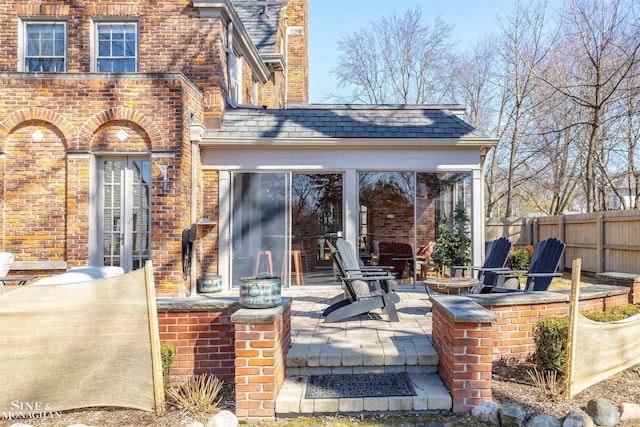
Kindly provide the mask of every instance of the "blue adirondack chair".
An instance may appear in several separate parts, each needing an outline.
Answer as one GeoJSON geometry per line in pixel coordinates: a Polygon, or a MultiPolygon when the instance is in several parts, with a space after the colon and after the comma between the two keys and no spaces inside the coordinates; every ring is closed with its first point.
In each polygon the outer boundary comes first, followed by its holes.
{"type": "Polygon", "coordinates": [[[478,280],[481,285],[492,285],[495,283],[496,275],[496,271],[504,271],[505,266],[509,256],[512,246],[511,241],[505,237],[504,237],[486,242],[486,255],[484,263],[481,267],[471,267],[472,271],[476,271],[478,280]]]}
{"type": "Polygon", "coordinates": [[[562,274],[556,272],[565,249],[565,243],[556,238],[550,238],[539,242],[535,245],[528,271],[513,271],[509,270],[501,271],[494,271],[495,275],[494,285],[490,292],[511,292],[523,290],[527,292],[538,291],[546,291],[549,287],[553,278],[562,276],[562,274]],[[518,280],[517,286],[509,286],[508,288],[504,286],[507,280],[512,283],[514,278],[518,280]],[[526,281],[524,288],[519,281],[519,276],[526,276],[526,281]]]}

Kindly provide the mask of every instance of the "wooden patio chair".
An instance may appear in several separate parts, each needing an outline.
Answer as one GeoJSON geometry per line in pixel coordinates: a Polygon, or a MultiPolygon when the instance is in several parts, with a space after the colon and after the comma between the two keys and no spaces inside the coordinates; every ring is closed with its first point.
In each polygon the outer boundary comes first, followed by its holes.
{"type": "Polygon", "coordinates": [[[346,268],[342,255],[338,249],[330,243],[328,245],[332,256],[341,276],[340,278],[343,284],[344,295],[331,301],[330,305],[322,312],[326,322],[335,322],[366,313],[378,308],[382,309],[388,316],[390,322],[399,322],[395,303],[401,301],[395,292],[387,290],[388,284],[384,289],[381,283],[392,280],[392,275],[375,271],[368,272],[364,270],[350,271],[346,268]]]}
{"type": "Polygon", "coordinates": [[[562,274],[556,272],[565,249],[565,243],[556,238],[550,238],[535,244],[528,271],[514,271],[510,270],[498,271],[492,271],[495,273],[494,286],[490,288],[490,292],[545,291],[549,289],[553,277],[561,277],[562,274]],[[526,282],[523,287],[519,279],[520,276],[526,276],[526,282]]]}
{"type": "Polygon", "coordinates": [[[339,254],[339,259],[335,262],[342,262],[342,265],[337,265],[343,276],[352,277],[359,277],[369,275],[380,276],[384,276],[387,278],[381,281],[382,290],[390,291],[395,289],[398,284],[392,272],[394,266],[385,266],[381,265],[371,266],[366,266],[361,263],[359,258],[356,253],[351,244],[342,238],[337,238],[335,249],[337,249],[336,253],[339,254]]]}
{"type": "MultiPolygon", "coordinates": [[[[472,277],[475,275],[479,282],[473,293],[480,293],[485,286],[493,287],[496,280],[496,272],[505,272],[505,267],[511,251],[512,245],[511,241],[505,237],[485,242],[485,260],[482,266],[476,267],[452,267],[456,269],[471,270],[472,277]]],[[[465,274],[453,275],[456,276],[462,276],[465,274]]]]}

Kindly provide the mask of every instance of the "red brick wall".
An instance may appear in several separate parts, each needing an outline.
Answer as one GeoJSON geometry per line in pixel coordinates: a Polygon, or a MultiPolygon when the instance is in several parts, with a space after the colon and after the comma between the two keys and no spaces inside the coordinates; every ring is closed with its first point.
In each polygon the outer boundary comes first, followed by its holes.
{"type": "MultiPolygon", "coordinates": [[[[535,352],[534,333],[536,323],[543,317],[552,317],[569,316],[569,302],[556,302],[558,303],[527,304],[504,306],[487,306],[497,317],[495,324],[483,323],[470,323],[456,322],[437,304],[433,305],[432,326],[432,341],[439,355],[439,365],[438,372],[453,398],[453,413],[469,412],[482,401],[491,399],[491,370],[492,362],[504,359],[525,360],[535,352]]],[[[628,305],[627,294],[613,296],[581,300],[579,308],[580,312],[603,311],[611,307],[628,305]]]]}
{"type": "Polygon", "coordinates": [[[296,29],[288,34],[288,56],[287,60],[288,70],[288,89],[287,98],[289,104],[308,104],[308,37],[308,0],[290,0],[287,10],[288,20],[289,27],[300,27],[300,29],[296,29]]]}
{"type": "Polygon", "coordinates": [[[209,311],[190,311],[185,312],[163,311],[158,311],[158,319],[160,338],[161,342],[175,345],[177,350],[173,365],[171,378],[172,382],[180,382],[195,374],[208,374],[216,376],[224,381],[233,383],[235,379],[235,351],[233,326],[230,321],[231,310],[224,310],[219,312],[209,311]]]}
{"type": "Polygon", "coordinates": [[[181,382],[195,374],[208,374],[216,376],[225,382],[235,384],[236,398],[236,416],[245,419],[275,418],[275,401],[285,379],[285,361],[287,352],[291,345],[291,303],[285,301],[283,309],[277,316],[261,319],[261,309],[253,310],[243,321],[232,321],[232,316],[240,308],[237,304],[215,311],[177,311],[162,309],[158,310],[159,333],[161,342],[175,345],[177,350],[172,367],[171,382],[181,382]]]}
{"type": "Polygon", "coordinates": [[[56,261],[65,260],[65,241],[59,237],[67,235],[66,210],[66,142],[63,135],[51,124],[38,120],[30,120],[19,123],[12,129],[12,133],[5,141],[5,150],[6,154],[3,195],[5,228],[4,239],[4,247],[11,250],[17,261],[56,261]],[[31,142],[31,134],[39,128],[44,135],[43,141],[38,143],[31,142]]]}
{"type": "Polygon", "coordinates": [[[14,252],[17,261],[66,261],[69,267],[86,263],[89,252],[89,219],[91,153],[133,153],[150,156],[152,152],[158,153],[152,157],[152,254],[158,294],[181,295],[187,291],[180,264],[181,232],[190,225],[191,166],[191,150],[187,112],[191,108],[202,118],[201,96],[196,88],[179,75],[139,75],[120,78],[96,78],[92,75],[74,74],[46,78],[25,76],[0,79],[0,148],[6,155],[0,162],[3,171],[1,193],[3,232],[3,250],[14,252]],[[168,187],[166,192],[158,164],[168,165],[168,187]],[[125,143],[121,143],[114,135],[121,128],[130,133],[125,143]],[[45,135],[42,142],[33,142],[31,135],[37,128],[45,135]]]}
{"type": "Polygon", "coordinates": [[[612,285],[619,286],[624,286],[629,288],[628,301],[629,304],[640,304],[640,282],[623,281],[613,280],[607,280],[599,278],[598,280],[598,284],[612,285]]]}
{"type": "Polygon", "coordinates": [[[224,63],[220,58],[224,56],[226,34],[218,18],[200,18],[189,0],[140,0],[106,1],[80,0],[69,2],[60,0],[38,1],[6,0],[0,7],[0,72],[17,72],[18,39],[17,35],[18,17],[23,15],[46,16],[66,19],[68,37],[67,72],[91,72],[90,44],[91,22],[89,18],[102,17],[112,17],[136,20],[139,24],[139,72],[148,73],[182,72],[202,89],[209,87],[218,89],[224,86],[224,63]]]}
{"type": "MultiPolygon", "coordinates": [[[[199,227],[199,244],[198,248],[199,260],[199,276],[208,275],[218,275],[218,239],[219,235],[217,226],[213,225],[204,225],[199,227]]],[[[203,170],[203,217],[211,220],[215,220],[219,217],[218,202],[218,171],[203,170]]]]}
{"type": "Polygon", "coordinates": [[[491,400],[491,392],[492,346],[494,342],[492,325],[487,323],[456,323],[438,307],[434,305],[432,321],[432,331],[433,343],[439,355],[439,365],[438,372],[445,385],[452,395],[454,413],[464,413],[469,412],[477,405],[486,400],[491,400]]]}
{"type": "Polygon", "coordinates": [[[235,324],[236,339],[235,343],[236,353],[236,415],[241,418],[250,419],[275,418],[275,401],[285,379],[285,362],[286,354],[291,344],[291,304],[285,308],[284,315],[279,317],[274,324],[235,324]]]}
{"type": "MultiPolygon", "coordinates": [[[[507,306],[491,306],[485,307],[495,313],[498,319],[494,325],[494,332],[493,356],[494,360],[507,359],[525,360],[535,352],[534,335],[536,323],[542,318],[549,317],[560,317],[569,315],[570,309],[568,302],[560,302],[556,303],[534,304],[507,306]]],[[[622,306],[628,303],[627,294],[601,298],[597,298],[580,301],[579,312],[604,311],[614,306],[622,306]]]]}

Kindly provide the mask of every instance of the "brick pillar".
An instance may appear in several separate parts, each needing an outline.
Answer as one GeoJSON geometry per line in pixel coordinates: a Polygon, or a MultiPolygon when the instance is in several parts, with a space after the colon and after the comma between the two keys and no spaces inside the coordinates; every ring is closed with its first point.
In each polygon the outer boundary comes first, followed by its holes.
{"type": "Polygon", "coordinates": [[[434,298],[433,313],[433,325],[432,334],[433,344],[439,355],[439,363],[438,372],[452,396],[454,413],[468,413],[476,406],[482,402],[491,399],[492,353],[494,329],[492,323],[495,319],[495,315],[466,298],[462,297],[434,298]]]}
{"type": "Polygon", "coordinates": [[[282,305],[274,308],[264,309],[240,309],[231,316],[231,321],[235,326],[235,357],[236,415],[241,419],[254,419],[275,418],[275,401],[285,379],[285,358],[291,343],[291,298],[283,298],[282,305]]]}

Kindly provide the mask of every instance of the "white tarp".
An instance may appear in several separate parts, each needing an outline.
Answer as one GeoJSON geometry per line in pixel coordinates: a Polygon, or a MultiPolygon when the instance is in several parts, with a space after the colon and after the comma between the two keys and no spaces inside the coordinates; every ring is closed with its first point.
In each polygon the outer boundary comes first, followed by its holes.
{"type": "Polygon", "coordinates": [[[46,407],[51,412],[93,406],[113,406],[152,410],[157,409],[154,394],[154,368],[159,366],[159,356],[152,362],[152,340],[158,340],[158,329],[150,326],[150,313],[155,313],[155,300],[149,301],[145,277],[151,277],[144,268],[124,275],[79,283],[53,284],[42,286],[24,286],[0,296],[0,348],[2,352],[0,359],[0,416],[15,412],[17,408],[46,407]]]}
{"type": "Polygon", "coordinates": [[[594,384],[628,368],[640,363],[640,346],[637,339],[640,335],[640,315],[618,321],[605,323],[593,321],[579,314],[578,315],[575,340],[575,357],[573,361],[573,374],[570,386],[570,394],[574,395],[594,384]]]}

